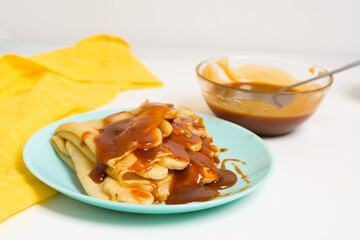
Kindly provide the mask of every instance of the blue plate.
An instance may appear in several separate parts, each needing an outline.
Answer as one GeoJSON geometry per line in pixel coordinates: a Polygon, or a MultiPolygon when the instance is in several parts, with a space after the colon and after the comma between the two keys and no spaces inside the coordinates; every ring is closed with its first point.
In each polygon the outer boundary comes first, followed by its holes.
{"type": "MultiPolygon", "coordinates": [[[[199,114],[203,118],[208,132],[214,137],[214,144],[222,148],[228,148],[228,151],[220,154],[220,159],[231,158],[239,159],[246,162],[246,165],[235,162],[248,177],[251,183],[249,188],[241,191],[246,185],[245,180],[239,180],[233,187],[221,191],[221,194],[232,193],[206,202],[175,205],[167,205],[163,204],[155,205],[145,205],[121,203],[94,198],[87,195],[83,189],[76,175],[56,154],[49,141],[56,128],[62,123],[71,121],[76,122],[80,122],[92,119],[101,118],[116,112],[123,111],[129,109],[115,109],[96,112],[91,112],[74,116],[60,120],[49,125],[40,130],[31,137],[26,144],[23,151],[23,156],[25,164],[32,173],[43,182],[51,187],[68,196],[88,204],[119,211],[138,213],[155,214],[164,214],[188,212],[205,209],[221,205],[238,199],[256,190],[269,179],[274,169],[274,159],[270,150],[264,142],[257,136],[253,133],[235,124],[218,118],[199,114]]],[[[227,168],[235,172],[233,167],[230,162],[227,162],[227,168]]]]}

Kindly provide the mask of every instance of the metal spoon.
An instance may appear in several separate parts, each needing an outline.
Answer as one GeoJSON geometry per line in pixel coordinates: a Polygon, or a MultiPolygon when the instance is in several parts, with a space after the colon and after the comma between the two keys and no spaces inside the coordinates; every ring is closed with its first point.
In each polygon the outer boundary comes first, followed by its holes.
{"type": "Polygon", "coordinates": [[[309,79],[292,85],[279,89],[278,92],[284,92],[288,90],[298,86],[315,80],[332,75],[339,72],[343,71],[356,66],[360,65],[360,60],[358,60],[351,63],[336,69],[325,73],[309,79]]]}

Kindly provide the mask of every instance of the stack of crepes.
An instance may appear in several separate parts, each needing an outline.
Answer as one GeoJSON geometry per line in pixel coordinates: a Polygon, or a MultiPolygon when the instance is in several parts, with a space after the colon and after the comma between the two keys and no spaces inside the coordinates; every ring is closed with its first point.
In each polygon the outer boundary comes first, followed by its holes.
{"type": "MultiPolygon", "coordinates": [[[[225,170],[219,170],[216,166],[220,149],[212,144],[212,137],[207,133],[202,119],[188,108],[180,106],[176,110],[172,104],[152,103],[146,102],[138,108],[113,114],[103,118],[79,123],[73,122],[64,123],[57,128],[51,139],[51,143],[62,160],[75,171],[81,183],[87,194],[93,197],[120,202],[140,204],[154,204],[166,201],[167,204],[175,204],[210,200],[218,196],[219,184],[211,185],[210,183],[220,179],[225,170]]],[[[234,173],[232,181],[229,186],[235,183],[237,179],[234,173]]]]}
{"type": "Polygon", "coordinates": [[[0,58],[0,190],[0,221],[19,211],[55,194],[55,190],[45,185],[27,170],[22,158],[22,150],[26,142],[36,131],[53,122],[66,117],[91,110],[109,101],[121,90],[135,89],[163,85],[160,81],[146,69],[132,53],[128,44],[120,38],[104,35],[98,35],[83,40],[73,46],[51,52],[28,57],[23,57],[12,54],[5,55],[0,58]]]}

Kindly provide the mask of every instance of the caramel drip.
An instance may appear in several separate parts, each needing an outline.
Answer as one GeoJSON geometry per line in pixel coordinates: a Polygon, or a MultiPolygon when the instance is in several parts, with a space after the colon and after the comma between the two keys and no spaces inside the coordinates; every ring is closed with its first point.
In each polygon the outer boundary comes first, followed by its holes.
{"type": "Polygon", "coordinates": [[[100,183],[104,181],[104,180],[107,176],[106,171],[107,166],[98,162],[96,167],[89,173],[89,177],[96,183],[100,183]]]}
{"type": "Polygon", "coordinates": [[[223,152],[227,152],[229,150],[226,148],[220,148],[220,152],[222,153],[223,152]]]}
{"type": "Polygon", "coordinates": [[[238,166],[236,166],[233,162],[232,164],[234,167],[237,173],[238,173],[242,176],[242,180],[243,178],[249,185],[250,182],[247,177],[249,177],[243,173],[238,166]]]}
{"type": "Polygon", "coordinates": [[[231,161],[235,162],[239,162],[245,165],[246,165],[246,162],[236,159],[224,159],[221,163],[221,169],[226,169],[225,164],[226,162],[231,161]]]}

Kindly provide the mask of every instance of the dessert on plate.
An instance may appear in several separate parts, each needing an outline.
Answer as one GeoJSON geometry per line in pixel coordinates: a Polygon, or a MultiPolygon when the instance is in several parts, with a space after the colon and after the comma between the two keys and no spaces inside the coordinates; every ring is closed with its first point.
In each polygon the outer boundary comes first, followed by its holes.
{"type": "Polygon", "coordinates": [[[236,183],[237,175],[227,169],[218,169],[220,148],[214,145],[212,137],[207,132],[202,118],[197,115],[190,109],[182,106],[175,108],[172,104],[154,103],[146,101],[140,107],[127,111],[119,112],[105,117],[84,122],[67,122],[59,126],[50,140],[53,147],[61,159],[76,172],[80,182],[88,195],[97,198],[125,203],[142,204],[158,204],[164,202],[168,204],[179,204],[208,201],[220,196],[218,190],[230,187],[236,183]]]}

